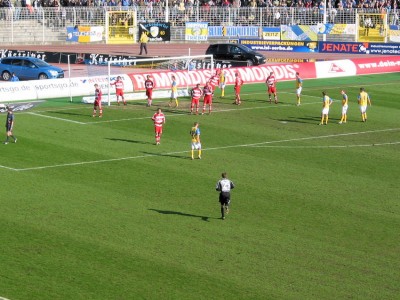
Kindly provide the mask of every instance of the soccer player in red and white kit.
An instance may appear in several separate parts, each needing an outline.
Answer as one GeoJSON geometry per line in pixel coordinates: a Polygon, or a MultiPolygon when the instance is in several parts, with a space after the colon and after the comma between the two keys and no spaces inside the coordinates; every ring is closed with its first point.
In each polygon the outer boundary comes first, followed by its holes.
{"type": "Polygon", "coordinates": [[[205,112],[207,104],[209,107],[209,114],[211,114],[212,108],[213,89],[211,83],[209,82],[211,81],[207,82],[203,89],[204,98],[203,99],[203,103],[202,116],[205,112]]]}
{"type": "Polygon", "coordinates": [[[214,91],[216,86],[218,86],[219,80],[219,74],[220,70],[218,69],[217,69],[215,74],[212,76],[210,78],[208,82],[210,85],[212,89],[212,91],[214,91]]]}
{"type": "Polygon", "coordinates": [[[95,93],[94,108],[92,117],[96,117],[97,111],[97,107],[99,110],[99,117],[101,118],[103,113],[102,108],[102,102],[101,104],[102,98],[102,92],[98,84],[96,84],[94,85],[95,89],[95,93]]]}
{"type": "Polygon", "coordinates": [[[274,73],[275,72],[270,72],[270,74],[267,78],[266,80],[267,90],[269,97],[269,102],[272,103],[272,93],[274,96],[274,101],[276,105],[278,102],[278,100],[276,88],[276,79],[274,73]]]}
{"type": "Polygon", "coordinates": [[[236,74],[235,72],[235,83],[234,87],[235,95],[235,102],[232,104],[240,105],[241,103],[241,99],[240,94],[241,88],[244,82],[243,81],[237,72],[236,74]]]}
{"type": "Polygon", "coordinates": [[[196,110],[196,115],[198,114],[199,106],[199,101],[203,94],[203,92],[201,88],[200,87],[200,83],[198,83],[191,91],[191,109],[190,113],[193,114],[193,110],[195,106],[196,110]]]}
{"type": "Polygon", "coordinates": [[[121,76],[118,76],[116,81],[112,83],[111,84],[111,85],[115,85],[116,91],[117,103],[119,106],[120,102],[120,98],[121,98],[125,106],[126,104],[126,102],[124,96],[124,83],[122,80],[121,76]]]}
{"type": "Polygon", "coordinates": [[[153,79],[152,81],[150,75],[147,75],[147,78],[144,83],[146,90],[147,102],[147,106],[149,106],[149,108],[152,104],[152,96],[153,90],[155,86],[153,79]]]}
{"type": "Polygon", "coordinates": [[[165,115],[162,113],[161,108],[158,108],[156,113],[153,115],[152,119],[154,123],[155,129],[155,133],[156,145],[159,145],[163,129],[163,125],[165,124],[165,115]]]}

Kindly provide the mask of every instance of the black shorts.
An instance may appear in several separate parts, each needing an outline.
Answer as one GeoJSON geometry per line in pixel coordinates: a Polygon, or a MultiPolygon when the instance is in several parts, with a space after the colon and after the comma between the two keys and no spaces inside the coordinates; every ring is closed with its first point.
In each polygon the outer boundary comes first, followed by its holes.
{"type": "Polygon", "coordinates": [[[229,205],[230,201],[230,193],[228,192],[221,192],[219,196],[219,201],[221,204],[222,205],[229,205]]]}
{"type": "Polygon", "coordinates": [[[12,127],[11,124],[7,124],[6,126],[6,130],[7,132],[12,131],[12,127]]]}

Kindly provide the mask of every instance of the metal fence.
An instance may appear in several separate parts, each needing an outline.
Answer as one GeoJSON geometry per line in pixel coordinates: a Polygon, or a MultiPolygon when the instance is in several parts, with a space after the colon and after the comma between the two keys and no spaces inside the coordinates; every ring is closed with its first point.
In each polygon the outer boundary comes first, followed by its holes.
{"type": "MultiPolygon", "coordinates": [[[[328,8],[324,17],[324,10],[317,7],[311,8],[279,7],[242,7],[238,8],[230,7],[215,7],[193,6],[180,8],[176,6],[169,7],[167,11],[163,6],[143,7],[138,6],[120,7],[109,7],[95,6],[93,7],[28,7],[0,8],[0,42],[6,43],[53,42],[65,42],[66,26],[91,25],[106,26],[106,10],[122,10],[136,13],[138,22],[149,22],[170,21],[172,28],[172,37],[182,38],[182,34],[174,34],[174,30],[184,27],[186,22],[206,22],[211,26],[269,26],[273,27],[283,25],[315,25],[322,22],[341,24],[355,24],[357,12],[367,12],[366,9],[342,9],[328,8]]],[[[390,10],[388,14],[388,23],[396,25],[400,25],[397,10],[390,10]]],[[[369,13],[380,13],[374,9],[368,9],[369,13]]]]}

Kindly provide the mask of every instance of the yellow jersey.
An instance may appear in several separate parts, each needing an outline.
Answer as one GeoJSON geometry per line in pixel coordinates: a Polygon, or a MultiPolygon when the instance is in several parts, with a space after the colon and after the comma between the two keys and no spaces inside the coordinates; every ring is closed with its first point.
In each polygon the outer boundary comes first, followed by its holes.
{"type": "Polygon", "coordinates": [[[222,70],[219,76],[219,82],[220,84],[223,83],[221,84],[225,83],[225,75],[223,71],[222,70]]]}
{"type": "Polygon", "coordinates": [[[370,100],[368,93],[367,93],[364,91],[360,92],[360,93],[358,97],[358,101],[360,106],[366,106],[370,100]]]}
{"type": "Polygon", "coordinates": [[[331,99],[328,95],[325,95],[323,98],[323,108],[329,108],[332,100],[331,99]]]}
{"type": "Polygon", "coordinates": [[[342,106],[348,105],[348,98],[347,94],[344,93],[342,96],[343,96],[342,101],[342,106]]]}
{"type": "Polygon", "coordinates": [[[298,88],[302,87],[302,83],[303,81],[300,77],[296,77],[296,88],[298,88]]]}
{"type": "Polygon", "coordinates": [[[176,81],[172,81],[171,88],[172,92],[177,92],[177,85],[176,81]]]}
{"type": "Polygon", "coordinates": [[[192,138],[192,142],[200,142],[200,129],[197,127],[192,127],[190,133],[190,134],[192,138]]]}

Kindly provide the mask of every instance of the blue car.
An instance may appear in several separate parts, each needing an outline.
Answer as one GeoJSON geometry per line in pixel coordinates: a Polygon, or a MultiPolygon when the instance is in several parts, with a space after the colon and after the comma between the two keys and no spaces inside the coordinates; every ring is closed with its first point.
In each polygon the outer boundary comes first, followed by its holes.
{"type": "Polygon", "coordinates": [[[14,57],[5,57],[0,60],[0,71],[1,79],[9,82],[13,72],[21,80],[30,80],[45,79],[64,78],[64,72],[60,67],[53,66],[42,60],[37,58],[31,57],[22,57],[16,56],[14,57]]]}

